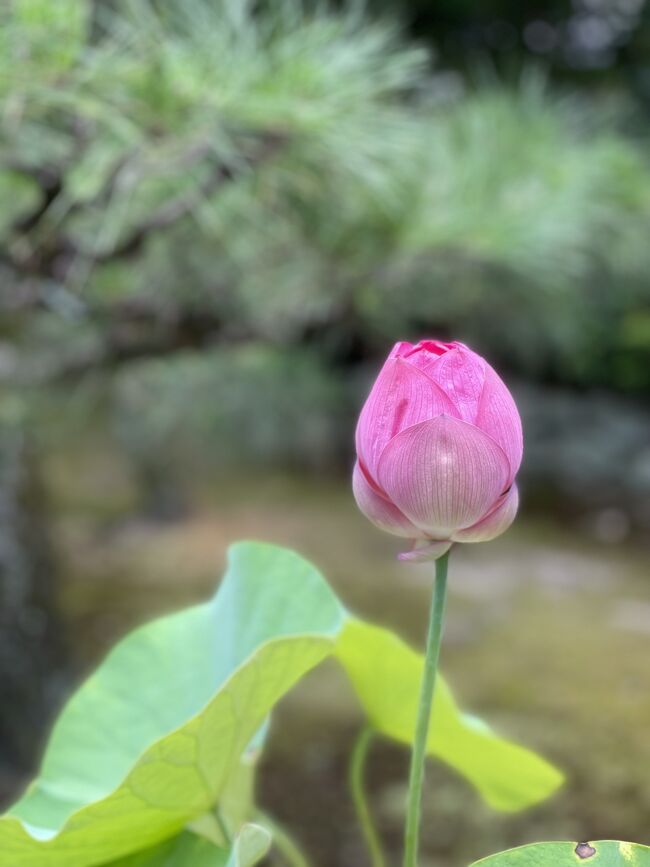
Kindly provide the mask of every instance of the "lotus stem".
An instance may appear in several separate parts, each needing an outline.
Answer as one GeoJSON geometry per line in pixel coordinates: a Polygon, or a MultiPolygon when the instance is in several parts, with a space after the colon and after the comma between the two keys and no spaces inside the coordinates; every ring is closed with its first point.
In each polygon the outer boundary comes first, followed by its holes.
{"type": "Polygon", "coordinates": [[[427,747],[440,651],[447,591],[447,574],[449,551],[435,561],[435,580],[430,612],[426,649],[415,734],[412,748],[406,817],[403,867],[417,867],[420,830],[422,794],[427,747]]]}
{"type": "Polygon", "coordinates": [[[376,733],[372,726],[365,726],[360,732],[356,740],[351,756],[349,771],[349,784],[356,813],[366,845],[372,867],[387,867],[380,838],[373,821],[367,799],[364,782],[364,773],[369,749],[376,733]]]}

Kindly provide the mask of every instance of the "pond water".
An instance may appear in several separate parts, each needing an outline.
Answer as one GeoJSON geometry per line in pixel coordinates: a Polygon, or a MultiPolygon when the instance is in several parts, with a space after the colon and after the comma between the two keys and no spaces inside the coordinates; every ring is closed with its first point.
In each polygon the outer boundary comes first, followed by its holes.
{"type": "MultiPolygon", "coordinates": [[[[462,706],[557,763],[567,774],[566,786],[554,799],[524,814],[507,815],[491,812],[453,772],[433,762],[428,772],[422,865],[460,865],[499,849],[537,839],[631,839],[650,844],[650,569],[647,549],[596,544],[558,526],[522,517],[508,534],[493,543],[465,547],[452,553],[449,608],[442,665],[462,706]]],[[[61,599],[72,650],[83,670],[94,663],[115,638],[144,617],[211,595],[221,572],[228,543],[241,538],[262,539],[293,547],[320,567],[350,609],[393,628],[414,644],[422,644],[431,578],[431,568],[397,563],[399,542],[375,530],[357,512],[346,481],[263,477],[223,481],[197,492],[191,513],[171,522],[119,517],[89,520],[87,504],[70,496],[59,512],[57,540],[64,566],[61,599]]],[[[367,863],[354,824],[345,783],[349,747],[362,719],[340,672],[326,665],[312,674],[281,706],[274,718],[269,753],[261,768],[260,795],[265,807],[292,830],[320,867],[351,867],[367,863]]],[[[408,757],[402,748],[383,741],[374,748],[369,771],[374,809],[396,864],[408,757]]]]}

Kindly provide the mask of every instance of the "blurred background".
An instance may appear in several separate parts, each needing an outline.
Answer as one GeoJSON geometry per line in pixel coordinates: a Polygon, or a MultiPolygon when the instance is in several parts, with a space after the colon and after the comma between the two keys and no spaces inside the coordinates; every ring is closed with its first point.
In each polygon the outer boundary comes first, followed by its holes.
{"type": "MultiPolygon", "coordinates": [[[[444,767],[431,767],[423,866],[457,864],[534,839],[650,839],[650,166],[650,8],[641,0],[342,0],[333,3],[283,0],[9,0],[0,7],[0,802],[8,804],[33,771],[50,721],[64,698],[118,637],[142,619],[212,594],[230,541],[249,536],[293,546],[320,566],[349,606],[422,643],[428,586],[426,569],[396,564],[398,541],[381,535],[356,512],[349,485],[355,419],[370,383],[393,341],[428,336],[462,339],[488,358],[512,386],[525,421],[522,513],[510,533],[490,545],[467,546],[455,555],[444,666],[463,705],[546,755],[567,771],[567,785],[556,798],[521,816],[496,815],[444,767]]],[[[365,864],[345,785],[347,754],[361,718],[339,673],[326,667],[310,677],[279,709],[261,774],[260,799],[293,831],[321,866],[365,864]]],[[[398,852],[407,758],[402,749],[383,742],[373,752],[370,773],[375,808],[391,851],[398,852]]]]}

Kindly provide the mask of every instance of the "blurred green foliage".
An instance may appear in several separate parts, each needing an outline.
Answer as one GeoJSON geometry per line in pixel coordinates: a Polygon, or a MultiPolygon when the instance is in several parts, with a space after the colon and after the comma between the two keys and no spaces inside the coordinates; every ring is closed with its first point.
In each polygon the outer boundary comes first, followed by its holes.
{"type": "Polygon", "coordinates": [[[299,452],[312,438],[309,419],[321,417],[319,455],[339,451],[334,427],[355,400],[359,363],[380,356],[394,338],[425,333],[453,334],[470,341],[503,368],[535,379],[640,392],[650,387],[650,249],[650,177],[642,139],[625,137],[624,99],[560,92],[539,73],[524,69],[515,85],[491,80],[473,87],[458,73],[435,68],[426,49],[411,44],[388,13],[374,19],[356,3],[314,10],[296,0],[255,3],[235,0],[86,3],[16,0],[1,13],[0,89],[4,107],[0,135],[2,313],[0,375],[5,391],[36,384],[41,397],[62,384],[85,383],[84,396],[109,374],[119,425],[136,428],[129,439],[152,446],[147,429],[163,433],[192,426],[236,428],[256,453],[299,452]],[[251,403],[266,407],[264,424],[242,426],[251,403]],[[292,404],[274,415],[282,427],[275,446],[269,428],[278,399],[292,404]]]}

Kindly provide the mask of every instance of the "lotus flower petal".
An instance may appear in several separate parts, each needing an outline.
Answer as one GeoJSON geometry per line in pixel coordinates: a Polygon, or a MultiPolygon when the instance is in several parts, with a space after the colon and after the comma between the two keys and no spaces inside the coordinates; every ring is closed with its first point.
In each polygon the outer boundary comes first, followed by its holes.
{"type": "Polygon", "coordinates": [[[484,541],[502,533],[514,519],[519,498],[513,481],[522,459],[523,441],[520,417],[509,391],[487,362],[462,343],[423,339],[417,343],[399,342],[394,346],[361,412],[356,434],[358,464],[354,478],[355,495],[362,510],[377,526],[390,532],[418,540],[413,550],[401,556],[408,560],[436,559],[455,541],[484,541]]]}
{"type": "Polygon", "coordinates": [[[512,523],[517,513],[519,498],[517,486],[513,485],[508,492],[504,494],[497,506],[488,516],[469,528],[456,531],[452,536],[453,541],[462,542],[477,542],[490,541],[505,532],[512,523]]]}
{"type": "Polygon", "coordinates": [[[360,509],[367,518],[379,528],[394,535],[409,538],[421,538],[426,535],[417,527],[377,490],[371,485],[358,461],[354,467],[352,483],[354,496],[360,509]]]}
{"type": "Polygon", "coordinates": [[[472,424],[476,424],[477,413],[484,388],[487,364],[480,356],[461,344],[457,344],[454,348],[444,354],[437,361],[427,372],[449,398],[457,409],[459,417],[472,424]]]}
{"type": "Polygon", "coordinates": [[[448,551],[452,543],[449,541],[437,541],[429,544],[423,543],[419,543],[410,551],[401,553],[397,556],[399,560],[411,562],[425,562],[432,561],[437,559],[448,551]]]}
{"type": "Polygon", "coordinates": [[[510,469],[508,459],[499,445],[489,436],[477,428],[456,418],[441,416],[409,427],[394,437],[383,450],[378,466],[377,481],[388,497],[410,520],[435,540],[448,539],[454,530],[471,526],[485,516],[507,486],[510,469]]]}
{"type": "Polygon", "coordinates": [[[479,428],[489,434],[501,447],[508,457],[510,468],[508,485],[512,483],[521,463],[523,451],[523,435],[520,417],[514,401],[509,391],[503,382],[493,369],[486,365],[484,388],[479,405],[475,423],[479,428]]]}
{"type": "Polygon", "coordinates": [[[448,398],[434,382],[417,368],[399,358],[389,358],[382,369],[361,412],[356,433],[357,455],[372,479],[377,481],[376,471],[381,453],[389,441],[402,430],[419,422],[446,413],[456,417],[457,412],[448,398]]]}
{"type": "Polygon", "coordinates": [[[414,345],[408,342],[401,342],[396,344],[393,348],[389,357],[399,357],[428,374],[440,358],[459,344],[453,343],[447,343],[436,340],[424,340],[414,345]]]}

